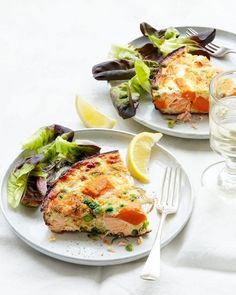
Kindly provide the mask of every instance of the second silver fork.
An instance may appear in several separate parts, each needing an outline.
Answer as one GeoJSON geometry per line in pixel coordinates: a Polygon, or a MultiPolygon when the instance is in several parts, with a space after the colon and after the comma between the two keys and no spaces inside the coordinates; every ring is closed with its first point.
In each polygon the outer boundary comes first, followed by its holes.
{"type": "MultiPolygon", "coordinates": [[[[220,46],[214,43],[208,43],[205,47],[205,48],[211,56],[218,57],[222,57],[229,53],[236,53],[236,50],[232,49],[222,46],[220,46]]],[[[198,34],[198,32],[191,28],[188,28],[186,32],[186,35],[189,36],[193,36],[198,34]]]]}

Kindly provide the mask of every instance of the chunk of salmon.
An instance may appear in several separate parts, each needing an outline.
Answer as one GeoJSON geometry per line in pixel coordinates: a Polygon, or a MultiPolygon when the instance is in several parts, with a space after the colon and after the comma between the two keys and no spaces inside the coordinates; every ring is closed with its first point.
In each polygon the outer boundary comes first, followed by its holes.
{"type": "Polygon", "coordinates": [[[94,198],[96,198],[105,193],[115,187],[113,187],[113,186],[106,176],[102,175],[99,175],[99,176],[89,182],[86,186],[82,191],[85,194],[90,196],[94,198]]]}

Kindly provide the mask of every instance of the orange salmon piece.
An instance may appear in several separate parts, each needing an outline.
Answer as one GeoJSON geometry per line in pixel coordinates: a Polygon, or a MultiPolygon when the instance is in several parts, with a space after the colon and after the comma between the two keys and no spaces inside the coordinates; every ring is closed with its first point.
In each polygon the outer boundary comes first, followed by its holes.
{"type": "Polygon", "coordinates": [[[92,196],[90,197],[96,198],[108,191],[114,188],[113,187],[113,186],[109,181],[106,176],[102,175],[101,175],[99,176],[98,176],[86,185],[82,192],[87,195],[92,196]]]}
{"type": "Polygon", "coordinates": [[[125,208],[123,208],[116,217],[117,218],[127,222],[134,225],[137,225],[146,220],[146,215],[139,211],[131,209],[125,208]]]}
{"type": "Polygon", "coordinates": [[[197,111],[204,113],[208,113],[209,111],[209,101],[207,99],[200,97],[196,97],[196,98],[192,103],[191,107],[195,110],[199,110],[197,111]]]}

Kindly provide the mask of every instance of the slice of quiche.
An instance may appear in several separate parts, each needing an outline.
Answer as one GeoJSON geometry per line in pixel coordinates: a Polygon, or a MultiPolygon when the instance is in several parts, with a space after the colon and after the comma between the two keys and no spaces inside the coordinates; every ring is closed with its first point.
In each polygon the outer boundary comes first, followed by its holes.
{"type": "Polygon", "coordinates": [[[75,164],[60,178],[52,188],[46,198],[42,209],[45,222],[52,232],[57,232],[70,231],[93,232],[123,236],[136,236],[144,234],[149,231],[148,226],[147,215],[143,208],[143,204],[152,202],[152,199],[148,198],[143,190],[135,186],[133,180],[123,162],[118,151],[112,151],[90,157],[75,164]]]}
{"type": "Polygon", "coordinates": [[[155,76],[152,82],[152,99],[155,107],[163,113],[170,114],[179,114],[187,112],[192,113],[209,113],[209,85],[212,78],[221,71],[212,65],[209,59],[202,55],[193,55],[187,52],[186,47],[181,47],[170,54],[167,58],[163,60],[162,65],[155,76]]]}

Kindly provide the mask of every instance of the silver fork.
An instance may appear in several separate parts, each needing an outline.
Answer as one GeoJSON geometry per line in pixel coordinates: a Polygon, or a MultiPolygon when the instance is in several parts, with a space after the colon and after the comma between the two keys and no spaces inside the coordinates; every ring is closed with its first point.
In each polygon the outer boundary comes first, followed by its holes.
{"type": "MultiPolygon", "coordinates": [[[[236,50],[232,49],[222,46],[220,46],[214,43],[208,43],[205,47],[205,48],[211,56],[218,57],[222,57],[229,53],[236,53],[236,50]]],[[[189,36],[197,35],[198,33],[198,32],[191,28],[188,28],[186,32],[186,35],[189,36]]]]}
{"type": "Polygon", "coordinates": [[[181,184],[182,174],[182,170],[180,167],[174,168],[167,167],[165,171],[164,178],[162,186],[161,197],[157,200],[156,205],[156,209],[161,215],[161,217],[158,229],[152,249],[144,266],[143,270],[141,274],[141,278],[145,280],[157,280],[160,276],[160,254],[161,238],[162,228],[167,215],[176,213],[178,209],[179,199],[181,184]]]}

